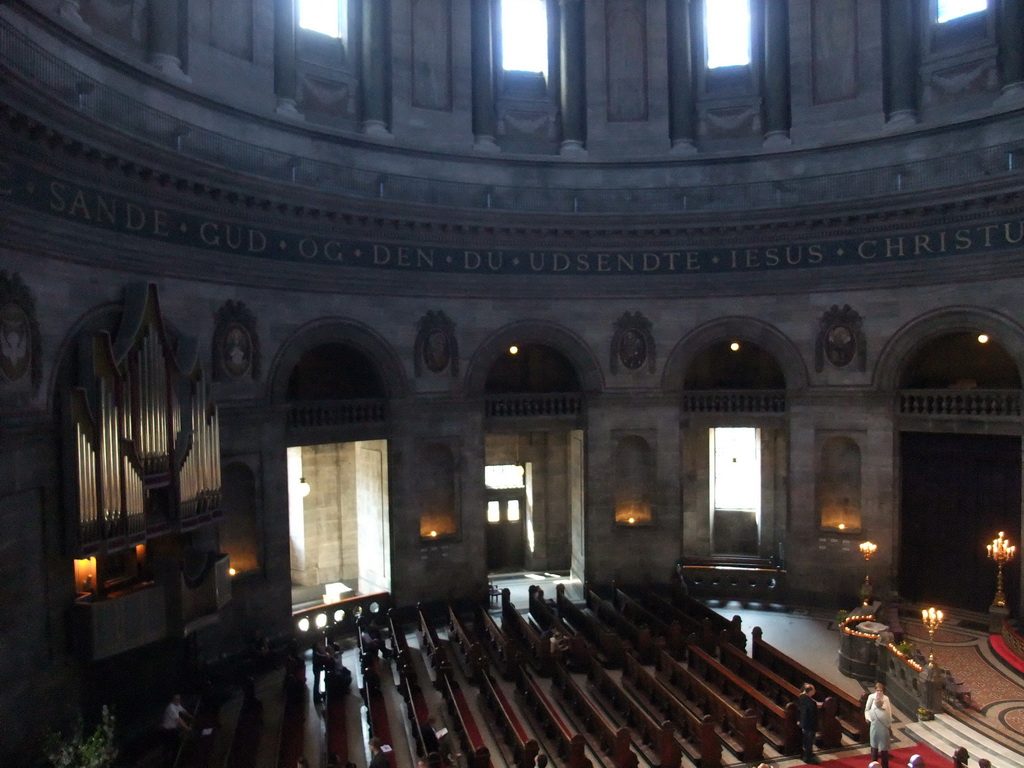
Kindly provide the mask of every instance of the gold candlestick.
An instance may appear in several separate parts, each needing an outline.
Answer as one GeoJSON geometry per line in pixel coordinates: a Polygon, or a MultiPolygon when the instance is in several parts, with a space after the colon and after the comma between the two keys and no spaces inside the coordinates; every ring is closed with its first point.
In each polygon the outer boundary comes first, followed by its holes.
{"type": "MultiPolygon", "coordinates": [[[[878,545],[870,541],[864,541],[859,546],[859,551],[867,564],[875,553],[878,545]]],[[[864,582],[861,588],[861,596],[864,606],[869,605],[873,592],[873,588],[870,579],[870,574],[867,574],[864,582]]]]}
{"type": "Polygon", "coordinates": [[[922,610],[922,620],[928,632],[929,638],[929,652],[928,667],[935,667],[933,648],[933,637],[943,620],[943,612],[932,607],[928,609],[922,610]]]}
{"type": "Polygon", "coordinates": [[[1017,547],[1009,544],[1009,540],[1004,537],[1004,532],[1000,531],[997,538],[993,540],[991,544],[987,545],[988,557],[997,563],[997,589],[994,599],[993,606],[1000,607],[1006,607],[1006,600],[1003,588],[1003,566],[1013,558],[1017,547]]]}

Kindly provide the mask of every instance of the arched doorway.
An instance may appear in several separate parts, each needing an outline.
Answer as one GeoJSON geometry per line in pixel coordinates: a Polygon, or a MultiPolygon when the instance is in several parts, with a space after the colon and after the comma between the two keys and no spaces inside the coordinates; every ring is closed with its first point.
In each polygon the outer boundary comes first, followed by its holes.
{"type": "Polygon", "coordinates": [[[786,377],[773,352],[742,334],[720,337],[696,349],[685,370],[682,384],[684,487],[684,554],[691,557],[766,559],[776,555],[785,513],[786,421],[786,377]]]}
{"type": "Polygon", "coordinates": [[[558,348],[539,342],[509,344],[489,365],[483,388],[487,404],[487,429],[485,437],[485,465],[487,568],[489,573],[534,569],[557,572],[570,570],[573,525],[582,527],[583,464],[581,430],[582,392],[581,380],[571,361],[558,348]]]}
{"type": "MultiPolygon", "coordinates": [[[[900,379],[900,410],[901,522],[898,585],[901,595],[911,601],[984,611],[994,597],[996,568],[987,558],[985,546],[1002,529],[1015,538],[1020,530],[1021,504],[1020,374],[1013,358],[998,341],[981,337],[981,331],[955,331],[926,342],[910,356],[900,379]]],[[[1019,564],[1012,562],[1005,576],[1008,604],[1017,605],[1019,564]]]]}
{"type": "Polygon", "coordinates": [[[295,363],[287,382],[291,444],[287,449],[290,546],[293,604],[335,600],[355,592],[360,594],[390,590],[390,560],[388,460],[386,433],[387,391],[383,377],[370,354],[348,342],[324,342],[305,350],[295,363]]]}

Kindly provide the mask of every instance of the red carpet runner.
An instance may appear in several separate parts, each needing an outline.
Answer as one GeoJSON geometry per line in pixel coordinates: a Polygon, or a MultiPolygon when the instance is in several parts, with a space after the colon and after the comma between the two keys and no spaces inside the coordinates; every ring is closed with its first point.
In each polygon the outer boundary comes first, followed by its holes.
{"type": "MultiPolygon", "coordinates": [[[[908,762],[912,755],[920,754],[924,760],[925,768],[952,768],[952,760],[948,757],[941,755],[925,745],[919,743],[918,745],[891,750],[889,764],[890,768],[906,768],[908,762]]],[[[822,755],[820,765],[824,768],[865,768],[871,762],[870,751],[865,754],[837,759],[831,759],[826,755],[822,755]]]]}

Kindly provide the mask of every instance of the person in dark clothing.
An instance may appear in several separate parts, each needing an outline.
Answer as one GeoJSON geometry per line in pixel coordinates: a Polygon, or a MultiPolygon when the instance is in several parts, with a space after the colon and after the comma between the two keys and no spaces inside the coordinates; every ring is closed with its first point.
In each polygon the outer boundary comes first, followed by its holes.
{"type": "Polygon", "coordinates": [[[816,764],[820,761],[813,755],[816,735],[818,729],[819,707],[818,703],[814,698],[815,689],[813,685],[805,682],[798,700],[798,718],[802,736],[803,759],[805,763],[816,764]]]}

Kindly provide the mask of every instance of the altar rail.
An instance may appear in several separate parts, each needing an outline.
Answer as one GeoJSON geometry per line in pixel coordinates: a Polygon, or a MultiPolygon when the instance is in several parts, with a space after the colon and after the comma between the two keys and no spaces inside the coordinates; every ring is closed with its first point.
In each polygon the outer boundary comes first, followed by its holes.
{"type": "Polygon", "coordinates": [[[1021,411],[1021,390],[956,390],[945,389],[941,390],[903,390],[897,394],[897,410],[900,415],[938,417],[957,417],[974,416],[989,419],[1020,419],[1021,411]]]}
{"type": "Polygon", "coordinates": [[[728,563],[717,563],[713,561],[695,562],[686,561],[682,568],[689,592],[694,597],[700,599],[733,599],[743,602],[762,602],[785,603],[788,586],[787,571],[773,566],[766,561],[748,564],[728,563]]]}

